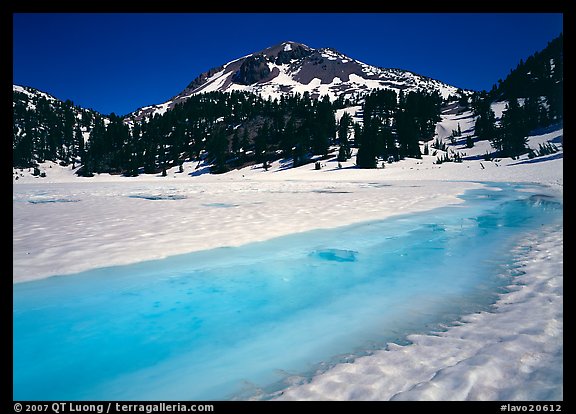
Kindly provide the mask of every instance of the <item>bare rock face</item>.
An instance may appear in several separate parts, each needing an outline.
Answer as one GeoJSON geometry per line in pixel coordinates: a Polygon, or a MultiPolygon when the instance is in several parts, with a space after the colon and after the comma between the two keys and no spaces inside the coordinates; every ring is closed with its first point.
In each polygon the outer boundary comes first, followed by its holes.
{"type": "Polygon", "coordinates": [[[285,42],[278,45],[268,48],[257,54],[254,54],[244,59],[238,71],[234,73],[231,79],[233,83],[244,85],[252,85],[261,82],[273,79],[280,71],[274,66],[271,70],[269,63],[276,65],[283,65],[292,63],[295,61],[299,61],[313,54],[314,50],[304,45],[293,42],[285,42]]]}
{"type": "Polygon", "coordinates": [[[267,78],[271,72],[267,64],[267,59],[261,54],[255,55],[246,58],[240,67],[240,69],[233,75],[232,80],[235,83],[243,85],[252,85],[267,78]]]}
{"type": "Polygon", "coordinates": [[[223,65],[219,67],[213,68],[203,73],[197,77],[186,87],[185,91],[189,90],[193,90],[197,88],[202,86],[208,79],[209,78],[219,71],[223,69],[223,65]]]}
{"type": "Polygon", "coordinates": [[[287,64],[294,60],[298,60],[306,57],[313,53],[311,49],[304,45],[300,44],[285,43],[283,48],[277,52],[277,54],[274,63],[278,65],[287,64]],[[286,45],[290,45],[290,47],[286,47],[286,45]]]}

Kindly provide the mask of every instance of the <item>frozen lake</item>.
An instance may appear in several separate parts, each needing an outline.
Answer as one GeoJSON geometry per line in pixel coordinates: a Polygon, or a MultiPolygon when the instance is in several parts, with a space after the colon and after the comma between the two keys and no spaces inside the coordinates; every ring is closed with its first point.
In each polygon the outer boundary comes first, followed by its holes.
{"type": "MultiPolygon", "coordinates": [[[[536,186],[499,183],[489,188],[466,191],[463,204],[343,227],[298,233],[237,247],[220,248],[127,265],[96,269],[76,274],[14,284],[14,399],[23,400],[131,400],[205,400],[263,398],[297,380],[390,343],[404,343],[407,334],[439,329],[466,314],[488,309],[516,270],[510,268],[509,251],[525,232],[561,220],[563,206],[536,186]]],[[[29,203],[75,203],[75,198],[39,196],[29,203]]],[[[207,209],[236,209],[232,203],[205,203],[207,209]]],[[[140,194],[136,197],[154,201],[156,195],[140,194]]]]}

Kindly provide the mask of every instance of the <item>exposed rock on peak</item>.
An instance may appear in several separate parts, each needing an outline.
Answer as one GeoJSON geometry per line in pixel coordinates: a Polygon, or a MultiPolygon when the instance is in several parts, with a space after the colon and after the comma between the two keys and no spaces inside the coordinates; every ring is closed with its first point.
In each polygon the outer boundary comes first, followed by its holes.
{"type": "Polygon", "coordinates": [[[203,73],[188,85],[186,89],[165,103],[141,108],[130,117],[136,120],[169,110],[179,103],[198,93],[217,91],[249,91],[266,97],[279,98],[282,94],[307,92],[314,98],[327,95],[332,101],[340,97],[346,99],[361,96],[375,89],[393,89],[397,91],[424,90],[429,92],[436,91],[443,97],[456,94],[457,88],[430,78],[399,69],[385,69],[366,64],[349,57],[331,48],[314,49],[304,44],[292,41],[285,41],[244,57],[232,61],[203,73]]]}
{"type": "Polygon", "coordinates": [[[267,63],[267,59],[264,55],[261,54],[255,55],[245,58],[239,69],[232,77],[232,82],[243,85],[251,85],[266,79],[270,75],[271,71],[267,63]]]}

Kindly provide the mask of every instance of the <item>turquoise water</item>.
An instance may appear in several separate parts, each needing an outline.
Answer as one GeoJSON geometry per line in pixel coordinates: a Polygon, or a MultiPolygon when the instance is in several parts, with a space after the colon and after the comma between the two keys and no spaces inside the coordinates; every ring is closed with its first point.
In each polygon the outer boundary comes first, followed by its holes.
{"type": "Polygon", "coordinates": [[[13,285],[13,327],[13,397],[17,400],[203,400],[240,399],[266,395],[286,386],[294,377],[307,377],[332,365],[383,347],[388,342],[406,343],[406,334],[435,330],[458,319],[461,315],[488,308],[510,280],[510,250],[525,232],[562,219],[562,203],[535,186],[496,184],[489,188],[467,192],[461,205],[334,229],[301,233],[234,248],[222,248],[124,266],[112,267],[13,285]]]}

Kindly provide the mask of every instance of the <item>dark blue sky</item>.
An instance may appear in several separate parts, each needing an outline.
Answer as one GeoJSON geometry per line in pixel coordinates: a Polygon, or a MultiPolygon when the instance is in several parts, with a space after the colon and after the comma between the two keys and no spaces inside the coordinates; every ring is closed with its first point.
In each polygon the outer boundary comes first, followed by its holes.
{"type": "Polygon", "coordinates": [[[200,73],[234,59],[286,40],[301,42],[315,48],[332,47],[351,57],[376,66],[406,69],[459,87],[477,90],[490,89],[499,78],[503,79],[520,60],[545,47],[547,43],[563,31],[563,16],[559,13],[465,13],[426,13],[422,14],[360,13],[283,13],[261,14],[256,13],[204,14],[137,13],[101,14],[18,13],[13,15],[13,80],[15,84],[35,87],[64,100],[108,114],[113,112],[121,116],[143,106],[163,102],[180,92],[200,73]]]}

